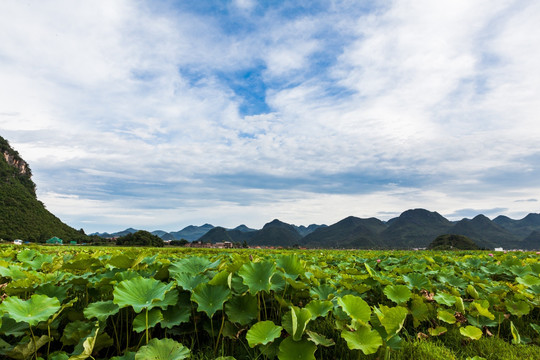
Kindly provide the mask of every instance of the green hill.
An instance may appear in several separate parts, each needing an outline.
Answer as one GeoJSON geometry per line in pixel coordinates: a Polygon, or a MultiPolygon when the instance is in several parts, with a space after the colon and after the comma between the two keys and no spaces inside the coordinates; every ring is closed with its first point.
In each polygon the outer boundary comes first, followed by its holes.
{"type": "Polygon", "coordinates": [[[439,236],[428,245],[428,249],[433,250],[478,250],[479,248],[471,239],[463,235],[449,234],[439,236]]]}
{"type": "Polygon", "coordinates": [[[19,239],[37,242],[44,242],[55,235],[65,241],[86,241],[87,237],[82,231],[78,231],[65,224],[46,209],[43,204],[36,198],[35,185],[31,178],[32,174],[28,165],[13,148],[9,145],[8,141],[0,136],[0,239],[8,240],[19,239]]]}

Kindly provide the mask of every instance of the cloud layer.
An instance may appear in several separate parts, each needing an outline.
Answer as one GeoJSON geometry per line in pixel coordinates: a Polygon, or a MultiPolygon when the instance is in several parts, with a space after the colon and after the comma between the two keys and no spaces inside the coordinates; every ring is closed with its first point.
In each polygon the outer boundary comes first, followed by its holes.
{"type": "Polygon", "coordinates": [[[209,222],[231,227],[243,222],[255,228],[276,217],[292,223],[335,222],[348,215],[388,217],[412,207],[424,207],[457,218],[478,210],[490,216],[500,212],[516,218],[538,210],[539,177],[540,151],[540,105],[539,34],[540,4],[534,1],[455,1],[444,5],[431,1],[390,1],[366,8],[351,2],[272,2],[265,6],[250,0],[193,4],[150,1],[61,1],[33,2],[5,1],[0,4],[0,131],[32,166],[39,197],[64,222],[87,231],[113,231],[128,227],[175,230],[191,223],[209,222]]]}

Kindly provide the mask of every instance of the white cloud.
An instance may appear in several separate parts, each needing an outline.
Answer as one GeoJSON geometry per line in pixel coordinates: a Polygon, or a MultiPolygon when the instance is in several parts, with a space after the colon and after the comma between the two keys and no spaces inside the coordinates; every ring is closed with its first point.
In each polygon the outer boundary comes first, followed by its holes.
{"type": "Polygon", "coordinates": [[[247,17],[239,34],[223,25],[228,19],[168,7],[173,5],[149,2],[31,2],[6,1],[0,4],[0,134],[8,139],[32,166],[40,198],[61,217],[74,213],[73,222],[108,220],[95,212],[99,207],[115,221],[143,216],[136,221],[166,225],[180,218],[195,222],[205,216],[240,221],[247,215],[255,225],[280,215],[295,223],[331,222],[324,217],[355,215],[369,216],[410,207],[425,207],[449,214],[464,208],[492,209],[508,206],[513,213],[535,210],[534,203],[514,201],[534,197],[536,189],[525,186],[525,180],[538,169],[539,108],[540,76],[540,51],[532,45],[540,41],[536,26],[540,17],[540,5],[533,1],[457,1],[450,3],[427,1],[395,1],[382,8],[362,11],[339,1],[325,12],[286,16],[271,6],[260,16],[260,6],[251,1],[235,1],[233,5],[247,17]],[[242,76],[256,67],[259,71],[270,113],[244,116],[240,111],[241,93],[226,77],[242,76]],[[144,210],[161,202],[168,203],[160,210],[144,210]],[[516,177],[514,186],[497,178],[516,177]],[[467,197],[459,193],[470,187],[467,197]],[[336,195],[341,183],[345,189],[336,195]]]}

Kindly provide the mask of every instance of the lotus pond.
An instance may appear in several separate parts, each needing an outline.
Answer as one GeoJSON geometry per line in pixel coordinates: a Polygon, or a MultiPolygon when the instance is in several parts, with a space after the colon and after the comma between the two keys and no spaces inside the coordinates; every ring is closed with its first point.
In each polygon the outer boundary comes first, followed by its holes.
{"type": "Polygon", "coordinates": [[[540,255],[530,253],[364,251],[242,250],[69,247],[16,247],[0,246],[0,357],[14,359],[279,359],[540,359],[540,255]]]}

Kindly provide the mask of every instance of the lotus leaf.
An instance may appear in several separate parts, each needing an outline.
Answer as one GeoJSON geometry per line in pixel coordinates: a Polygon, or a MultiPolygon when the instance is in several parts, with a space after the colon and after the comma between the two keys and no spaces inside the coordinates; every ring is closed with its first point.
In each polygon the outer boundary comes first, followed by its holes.
{"type": "MultiPolygon", "coordinates": [[[[495,316],[489,311],[487,307],[485,307],[481,304],[480,303],[475,301],[471,305],[475,307],[479,314],[480,315],[484,316],[490,319],[490,320],[494,320],[495,318],[495,316]]],[[[489,306],[489,302],[485,301],[486,304],[487,302],[487,306],[489,306]]]]}
{"type": "Polygon", "coordinates": [[[369,321],[371,314],[371,309],[367,303],[361,298],[357,296],[353,295],[346,295],[337,299],[338,303],[345,312],[354,320],[361,321],[366,323],[369,321]]]}
{"type": "Polygon", "coordinates": [[[172,274],[178,285],[184,289],[184,290],[191,291],[199,285],[208,280],[205,276],[200,274],[194,275],[187,273],[182,272],[178,273],[178,272],[172,274]]]}
{"type": "MultiPolygon", "coordinates": [[[[272,276],[271,281],[271,286],[270,290],[276,292],[280,293],[284,291],[288,283],[285,279],[289,279],[290,278],[283,277],[285,276],[281,273],[277,272],[272,276]]],[[[295,281],[291,279],[289,280],[291,281],[295,281]]]]}
{"type": "Polygon", "coordinates": [[[222,309],[225,302],[230,296],[231,292],[226,286],[222,285],[211,285],[203,283],[193,290],[191,296],[191,300],[198,304],[198,311],[203,311],[211,318],[215,312],[222,309]]]}
{"type": "Polygon", "coordinates": [[[159,308],[155,308],[147,312],[142,312],[135,317],[133,321],[133,330],[139,333],[146,330],[148,326],[148,328],[152,328],[163,320],[163,316],[161,311],[159,308]]]}
{"type": "Polygon", "coordinates": [[[49,353],[48,360],[67,360],[69,359],[69,355],[66,352],[62,351],[57,351],[50,354],[49,353]]]}
{"type": "Polygon", "coordinates": [[[162,312],[163,318],[160,324],[162,328],[172,328],[177,325],[184,323],[189,322],[191,311],[189,305],[187,306],[172,306],[168,308],[162,312]]]}
{"type": "Polygon", "coordinates": [[[187,358],[190,356],[190,350],[182,344],[170,339],[151,339],[147,345],[141,347],[135,355],[135,360],[179,360],[187,358]]]}
{"type": "Polygon", "coordinates": [[[252,348],[260,344],[265,345],[271,342],[280,337],[283,327],[275,325],[272,321],[260,321],[252,326],[246,333],[246,338],[250,347],[252,348]]]}
{"type": "Polygon", "coordinates": [[[514,300],[506,300],[505,303],[506,309],[513,315],[520,317],[524,315],[527,315],[530,311],[530,307],[527,302],[520,300],[512,301],[514,300]]]}
{"type": "Polygon", "coordinates": [[[96,325],[92,332],[82,341],[82,345],[77,346],[74,351],[78,355],[74,355],[69,358],[69,360],[84,360],[91,356],[95,346],[98,335],[99,327],[96,325]]]}
{"type": "Polygon", "coordinates": [[[511,320],[510,325],[512,337],[512,343],[518,345],[516,344],[520,344],[522,341],[521,337],[517,329],[513,323],[511,320]]]}
{"type": "Polygon", "coordinates": [[[238,275],[243,278],[243,283],[248,286],[250,294],[255,294],[261,291],[269,292],[271,285],[271,279],[274,274],[276,269],[276,265],[272,262],[266,261],[261,262],[253,263],[247,263],[242,266],[238,272],[238,275]]]}
{"type": "Polygon", "coordinates": [[[246,325],[257,318],[259,313],[258,303],[256,297],[248,294],[241,296],[235,296],[230,299],[225,305],[225,311],[230,321],[238,323],[242,325],[246,325]]]}
{"type": "Polygon", "coordinates": [[[389,299],[398,304],[404,303],[410,299],[412,294],[408,287],[404,285],[390,285],[386,287],[385,286],[384,293],[389,299]]]}
{"type": "Polygon", "coordinates": [[[456,302],[456,297],[453,295],[447,293],[441,292],[439,293],[438,293],[434,296],[434,300],[439,304],[443,304],[450,307],[454,305],[456,302]]]}
{"type": "Polygon", "coordinates": [[[410,289],[416,288],[417,290],[427,289],[430,287],[430,283],[427,277],[422,274],[418,273],[413,273],[405,275],[402,276],[404,281],[408,283],[410,289]]]}
{"type": "Polygon", "coordinates": [[[318,347],[312,342],[307,340],[295,341],[290,337],[286,337],[281,343],[279,347],[278,360],[315,360],[315,353],[318,347]]]}
{"type": "Polygon", "coordinates": [[[322,284],[320,285],[309,289],[311,296],[316,296],[321,300],[328,300],[333,298],[335,293],[336,293],[336,288],[328,284],[322,284]]]}
{"type": "Polygon", "coordinates": [[[30,359],[32,355],[36,353],[40,348],[52,340],[52,339],[44,335],[34,340],[30,339],[29,341],[20,343],[6,353],[10,358],[17,359],[30,359]]]}
{"type": "Polygon", "coordinates": [[[208,258],[204,257],[193,256],[186,258],[180,259],[172,263],[169,268],[169,273],[173,275],[173,277],[175,273],[187,273],[191,275],[196,275],[204,273],[208,269],[216,268],[219,264],[220,260],[214,261],[216,262],[211,262],[208,258]]]}
{"type": "Polygon", "coordinates": [[[292,332],[290,333],[295,341],[299,341],[302,337],[308,323],[311,319],[311,314],[309,310],[305,308],[301,309],[295,306],[291,306],[291,318],[292,332]]]}
{"type": "Polygon", "coordinates": [[[135,360],[135,354],[137,353],[133,352],[130,351],[123,354],[125,355],[122,356],[116,356],[111,358],[110,360],[135,360]]]}
{"type": "Polygon", "coordinates": [[[15,337],[22,336],[28,329],[29,325],[25,322],[18,322],[4,314],[2,318],[0,318],[0,333],[10,336],[17,336],[15,337]]]}
{"type": "Polygon", "coordinates": [[[165,294],[165,296],[163,300],[158,300],[153,303],[154,307],[158,307],[162,309],[165,309],[171,306],[175,306],[178,302],[179,296],[178,290],[173,288],[165,294]]]}
{"type": "Polygon", "coordinates": [[[384,310],[381,311],[383,316],[378,318],[385,329],[389,337],[394,335],[398,333],[402,328],[406,318],[408,314],[408,310],[406,308],[399,306],[391,308],[384,307],[384,310]]]}
{"type": "Polygon", "coordinates": [[[378,349],[383,343],[383,341],[380,335],[376,330],[372,330],[368,327],[361,327],[354,332],[348,331],[342,331],[341,337],[346,340],[349,349],[360,350],[366,355],[375,353],[378,349]]]}
{"type": "Polygon", "coordinates": [[[285,276],[294,280],[300,275],[304,273],[305,269],[304,265],[303,265],[296,254],[290,255],[282,255],[276,259],[277,267],[283,270],[285,276]]]}
{"type": "Polygon", "coordinates": [[[445,322],[450,324],[454,324],[456,321],[456,319],[454,315],[442,309],[438,309],[437,314],[437,318],[445,322]]]}
{"type": "Polygon", "coordinates": [[[464,328],[460,328],[460,334],[464,336],[474,340],[478,340],[481,338],[482,334],[482,330],[474,326],[469,325],[464,328]]]}
{"type": "Polygon", "coordinates": [[[82,339],[86,337],[91,333],[95,326],[95,324],[93,323],[77,320],[67,324],[62,335],[61,340],[64,345],[77,345],[80,341],[82,339]]]}
{"type": "Polygon", "coordinates": [[[537,285],[540,285],[540,278],[536,276],[532,275],[526,275],[522,277],[516,277],[516,280],[517,282],[526,286],[529,287],[537,285]]]}
{"type": "Polygon", "coordinates": [[[93,318],[97,318],[101,322],[105,321],[108,317],[116,314],[119,310],[119,306],[111,300],[107,300],[109,301],[104,301],[96,302],[89,304],[84,310],[84,316],[89,319],[93,318]]]}
{"type": "Polygon", "coordinates": [[[540,333],[540,326],[536,324],[532,323],[530,323],[530,325],[539,335],[540,333]]]}
{"type": "Polygon", "coordinates": [[[67,286],[56,286],[52,284],[48,283],[46,284],[41,285],[36,289],[35,293],[38,294],[46,295],[51,298],[56,297],[61,304],[66,298],[67,296],[67,293],[70,287],[66,285],[67,286]]]}
{"type": "Polygon", "coordinates": [[[435,328],[429,328],[428,331],[431,336],[438,336],[443,334],[447,332],[447,328],[442,326],[438,326],[435,328]]]}
{"type": "Polygon", "coordinates": [[[333,305],[331,301],[325,300],[312,300],[304,307],[309,310],[311,314],[312,320],[314,320],[318,317],[326,317],[331,310],[333,309],[333,305]]]}
{"type": "Polygon", "coordinates": [[[314,343],[314,344],[319,345],[326,347],[332,346],[336,344],[335,343],[333,339],[328,339],[325,337],[319,334],[312,331],[307,330],[306,333],[308,335],[308,339],[314,343]]]}
{"type": "Polygon", "coordinates": [[[11,296],[5,299],[0,305],[0,311],[4,312],[13,319],[18,322],[25,322],[32,326],[36,326],[39,322],[47,320],[61,308],[58,299],[49,297],[45,295],[33,294],[30,299],[25,301],[11,296]]]}
{"type": "Polygon", "coordinates": [[[132,306],[135,312],[138,313],[143,309],[149,310],[156,306],[159,306],[160,301],[164,300],[166,294],[174,285],[174,283],[165,284],[157,280],[150,278],[137,277],[129,280],[125,280],[119,283],[115,288],[113,292],[114,297],[113,302],[121,308],[129,306],[132,306]]]}

